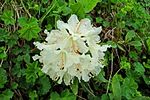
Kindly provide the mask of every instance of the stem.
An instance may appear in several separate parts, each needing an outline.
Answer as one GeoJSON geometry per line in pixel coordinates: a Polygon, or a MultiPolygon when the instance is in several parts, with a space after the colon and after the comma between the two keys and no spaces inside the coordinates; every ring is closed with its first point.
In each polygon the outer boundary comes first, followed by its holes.
{"type": "Polygon", "coordinates": [[[115,74],[114,73],[114,77],[117,73],[118,75],[118,72],[123,68],[119,68],[115,74]]]}
{"type": "Polygon", "coordinates": [[[83,85],[84,87],[91,95],[95,97],[94,93],[91,92],[93,91],[91,91],[82,83],[81,82],[82,87],[83,85]]]}
{"type": "MultiPolygon", "coordinates": [[[[4,60],[2,59],[0,63],[0,66],[1,68],[4,60]]],[[[4,52],[7,53],[9,49],[9,48],[4,52]]]]}
{"type": "Polygon", "coordinates": [[[6,3],[6,0],[1,6],[0,10],[1,12],[3,8],[6,3]]]}
{"type": "Polygon", "coordinates": [[[32,17],[28,10],[26,8],[22,0],[20,0],[23,7],[25,11],[31,19],[31,17],[32,17]]]}
{"type": "Polygon", "coordinates": [[[108,94],[109,89],[111,81],[113,69],[113,51],[111,54],[111,70],[109,80],[108,82],[106,94],[108,94]]]}
{"type": "Polygon", "coordinates": [[[138,33],[135,32],[137,36],[141,41],[145,49],[147,49],[143,40],[138,34],[138,33]]]}
{"type": "Polygon", "coordinates": [[[83,100],[88,100],[78,95],[75,95],[78,97],[83,100]]]}
{"type": "Polygon", "coordinates": [[[51,11],[54,7],[56,3],[55,0],[54,0],[50,3],[52,4],[48,7],[48,9],[41,18],[40,20],[39,18],[39,23],[41,24],[45,18],[51,11]]]}
{"type": "Polygon", "coordinates": [[[2,58],[0,65],[0,67],[2,67],[3,61],[3,60],[2,58]]]}

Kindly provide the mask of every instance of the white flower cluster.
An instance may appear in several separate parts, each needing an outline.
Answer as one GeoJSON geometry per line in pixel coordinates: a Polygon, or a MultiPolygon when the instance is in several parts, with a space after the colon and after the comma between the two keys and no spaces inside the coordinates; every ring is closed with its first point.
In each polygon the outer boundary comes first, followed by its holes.
{"type": "Polygon", "coordinates": [[[39,61],[44,64],[43,65],[42,71],[47,74],[52,78],[52,80],[58,81],[59,85],[63,80],[66,85],[71,85],[69,84],[73,82],[74,77],[77,77],[80,82],[81,79],[87,82],[92,77],[98,74],[103,66],[100,62],[100,60],[104,59],[104,51],[106,51],[109,46],[108,45],[104,45],[100,46],[98,43],[100,42],[100,38],[98,34],[101,32],[102,28],[100,27],[97,28],[92,26],[90,20],[86,18],[79,21],[76,15],[72,15],[69,19],[67,23],[63,23],[65,22],[59,20],[57,21],[57,25],[58,29],[56,30],[51,30],[53,31],[49,32],[46,30],[43,32],[47,34],[46,42],[42,43],[36,42],[34,42],[34,44],[40,51],[41,49],[40,56],[36,55],[32,58],[35,60],[39,59],[39,61]]]}

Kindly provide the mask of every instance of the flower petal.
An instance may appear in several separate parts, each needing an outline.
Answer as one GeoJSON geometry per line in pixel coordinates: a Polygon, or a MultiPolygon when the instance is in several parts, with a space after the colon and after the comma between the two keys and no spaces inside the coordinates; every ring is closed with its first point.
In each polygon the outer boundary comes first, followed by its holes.
{"type": "Polygon", "coordinates": [[[44,43],[35,42],[33,43],[36,47],[37,46],[38,49],[41,50],[42,50],[49,47],[49,46],[44,43]]]}
{"type": "Polygon", "coordinates": [[[76,44],[78,49],[80,53],[87,53],[89,49],[88,48],[83,40],[79,39],[77,41],[76,39],[76,44]]]}
{"type": "Polygon", "coordinates": [[[75,14],[71,15],[71,16],[68,21],[68,25],[69,25],[71,30],[74,32],[75,32],[75,27],[77,27],[77,25],[79,22],[79,21],[76,15],[75,14]]]}
{"type": "Polygon", "coordinates": [[[58,29],[63,30],[67,30],[68,32],[68,34],[74,34],[73,30],[72,30],[68,24],[63,22],[63,21],[58,20],[57,23],[57,25],[58,29]]]}
{"type": "Polygon", "coordinates": [[[82,74],[82,80],[85,80],[83,81],[88,82],[90,78],[88,75],[89,72],[85,70],[84,70],[82,74]]]}
{"type": "Polygon", "coordinates": [[[36,55],[32,57],[34,61],[40,58],[40,56],[38,55],[36,55]]]}
{"type": "Polygon", "coordinates": [[[76,29],[76,32],[81,34],[85,34],[89,31],[93,29],[92,28],[91,21],[89,19],[85,18],[86,19],[82,19],[80,22],[79,24],[78,22],[78,25],[76,29]]]}
{"type": "Polygon", "coordinates": [[[64,82],[66,85],[70,85],[71,79],[72,81],[72,76],[70,74],[66,73],[65,72],[64,78],[64,82]]]}

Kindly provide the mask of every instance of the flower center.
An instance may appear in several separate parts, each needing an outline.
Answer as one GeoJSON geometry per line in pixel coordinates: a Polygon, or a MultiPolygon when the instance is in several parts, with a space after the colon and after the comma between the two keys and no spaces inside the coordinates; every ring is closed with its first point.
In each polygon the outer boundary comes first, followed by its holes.
{"type": "Polygon", "coordinates": [[[61,52],[60,55],[60,62],[58,62],[57,66],[61,67],[60,68],[60,70],[63,70],[65,66],[65,56],[63,52],[61,52]]]}
{"type": "Polygon", "coordinates": [[[79,49],[77,46],[76,42],[72,39],[74,38],[71,38],[71,46],[73,50],[71,51],[76,54],[80,54],[79,49]]]}
{"type": "Polygon", "coordinates": [[[81,65],[80,64],[76,64],[76,68],[77,72],[82,73],[81,69],[81,65]]]}

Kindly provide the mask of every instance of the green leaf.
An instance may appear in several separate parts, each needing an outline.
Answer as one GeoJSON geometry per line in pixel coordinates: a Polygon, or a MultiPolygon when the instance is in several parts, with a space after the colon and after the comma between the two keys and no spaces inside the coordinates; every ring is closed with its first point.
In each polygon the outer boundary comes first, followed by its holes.
{"type": "Polygon", "coordinates": [[[125,50],[121,45],[117,44],[117,47],[121,50],[125,52],[127,52],[125,50]]]}
{"type": "Polygon", "coordinates": [[[6,42],[7,42],[9,38],[9,33],[5,30],[1,28],[0,29],[0,42],[3,42],[1,41],[6,42]]]}
{"type": "Polygon", "coordinates": [[[46,4],[47,2],[48,4],[48,0],[42,0],[42,3],[46,4]]]}
{"type": "Polygon", "coordinates": [[[141,74],[142,75],[144,75],[145,70],[143,66],[140,62],[136,62],[134,63],[135,69],[135,71],[141,74]]]}
{"type": "Polygon", "coordinates": [[[63,14],[61,15],[67,16],[65,15],[71,14],[72,11],[71,8],[65,6],[62,10],[63,14]]]}
{"type": "Polygon", "coordinates": [[[23,56],[24,60],[26,63],[30,63],[30,55],[28,53],[23,56]]]}
{"type": "Polygon", "coordinates": [[[103,20],[101,17],[96,17],[96,23],[101,23],[103,20]]]}
{"type": "Polygon", "coordinates": [[[111,0],[112,3],[117,3],[121,0],[111,0]]]}
{"type": "Polygon", "coordinates": [[[138,88],[138,84],[135,82],[133,78],[127,77],[129,78],[125,78],[122,86],[121,85],[122,91],[122,95],[128,99],[128,100],[134,98],[132,97],[136,97],[138,93],[137,88],[138,88]]]}
{"type": "Polygon", "coordinates": [[[120,67],[124,69],[130,69],[131,68],[131,64],[130,63],[127,59],[127,58],[123,56],[124,57],[121,57],[120,67]]]}
{"type": "Polygon", "coordinates": [[[9,89],[7,89],[1,93],[0,96],[0,100],[10,100],[13,96],[14,93],[9,89]]]}
{"type": "Polygon", "coordinates": [[[131,41],[135,36],[135,32],[132,30],[128,32],[125,37],[125,41],[131,41]]]}
{"type": "Polygon", "coordinates": [[[100,100],[100,97],[98,96],[94,96],[90,94],[88,94],[88,100],[100,100]]]}
{"type": "Polygon", "coordinates": [[[125,21],[121,21],[121,23],[119,20],[117,27],[121,29],[125,28],[125,21]]]}
{"type": "Polygon", "coordinates": [[[105,27],[109,27],[110,26],[110,22],[106,21],[103,21],[103,26],[105,27]]]}
{"type": "Polygon", "coordinates": [[[109,96],[106,94],[104,94],[102,95],[100,100],[109,100],[109,96]]]}
{"type": "Polygon", "coordinates": [[[131,45],[137,47],[138,46],[142,46],[142,43],[141,42],[137,40],[138,41],[132,41],[128,43],[131,45]]]}
{"type": "Polygon", "coordinates": [[[17,44],[18,40],[19,36],[18,38],[17,32],[14,32],[14,33],[10,35],[8,39],[9,39],[7,43],[8,47],[9,48],[10,48],[17,44]]]}
{"type": "Polygon", "coordinates": [[[108,41],[107,43],[109,46],[110,44],[112,48],[117,48],[117,44],[113,41],[108,41]]]}
{"type": "Polygon", "coordinates": [[[150,39],[149,37],[146,41],[147,46],[149,51],[150,51],[150,39]]]}
{"type": "Polygon", "coordinates": [[[13,89],[13,90],[17,89],[18,85],[18,83],[14,82],[11,84],[11,89],[13,89]]]}
{"type": "Polygon", "coordinates": [[[113,76],[112,81],[112,88],[113,94],[115,98],[115,100],[121,100],[121,94],[122,96],[121,91],[120,80],[119,76],[120,78],[120,76],[116,74],[117,75],[113,76]]]}
{"type": "Polygon", "coordinates": [[[19,63],[16,63],[12,69],[12,74],[18,76],[16,77],[21,77],[22,74],[24,69],[21,69],[21,67],[19,63]]]}
{"type": "Polygon", "coordinates": [[[0,47],[0,59],[3,59],[7,57],[7,55],[5,51],[5,48],[4,47],[0,47]]]}
{"type": "Polygon", "coordinates": [[[70,8],[72,9],[72,12],[82,18],[86,17],[85,16],[84,8],[83,7],[81,3],[79,2],[71,5],[70,4],[70,8]]]}
{"type": "Polygon", "coordinates": [[[144,75],[142,76],[144,80],[147,85],[150,85],[150,79],[148,74],[148,76],[144,75]]]}
{"type": "Polygon", "coordinates": [[[78,81],[79,80],[75,79],[73,84],[71,84],[71,89],[76,96],[78,92],[78,81]]]}
{"type": "Polygon", "coordinates": [[[97,4],[97,3],[101,1],[102,0],[76,0],[81,3],[84,8],[85,13],[88,13],[94,9],[94,8],[97,4]]]}
{"type": "Polygon", "coordinates": [[[50,100],[62,100],[60,96],[57,92],[52,92],[50,96],[50,100]]]}
{"type": "Polygon", "coordinates": [[[131,100],[150,100],[150,97],[142,96],[138,96],[133,99],[131,100]]]}
{"type": "Polygon", "coordinates": [[[101,82],[105,82],[105,83],[109,81],[104,78],[105,72],[102,70],[96,77],[96,81],[101,82]]]}
{"type": "Polygon", "coordinates": [[[150,70],[150,64],[144,63],[144,67],[147,68],[149,68],[150,70]]]}
{"type": "Polygon", "coordinates": [[[109,95],[109,99],[107,100],[114,100],[115,99],[113,94],[111,93],[107,94],[109,95]]]}
{"type": "Polygon", "coordinates": [[[67,89],[65,90],[61,93],[61,100],[76,100],[76,96],[72,93],[68,91],[70,90],[67,89]]]}
{"type": "Polygon", "coordinates": [[[38,75],[37,75],[39,71],[40,70],[38,66],[38,62],[35,62],[27,64],[27,68],[25,72],[26,78],[26,82],[30,83],[34,83],[38,77],[38,75]]]}
{"type": "Polygon", "coordinates": [[[35,90],[34,90],[30,92],[29,91],[29,96],[31,100],[36,100],[36,99],[38,96],[35,90]]]}
{"type": "Polygon", "coordinates": [[[69,5],[73,4],[77,1],[74,0],[69,0],[69,5]]]}
{"type": "Polygon", "coordinates": [[[49,25],[46,25],[46,28],[49,32],[52,28],[52,25],[51,24],[47,24],[49,25]]]}
{"type": "Polygon", "coordinates": [[[21,34],[19,35],[22,39],[23,38],[29,41],[34,38],[38,38],[38,34],[41,30],[39,26],[38,25],[38,20],[37,19],[32,17],[33,18],[28,19],[24,17],[23,17],[19,19],[19,24],[21,27],[21,28],[18,32],[21,34]]]}
{"type": "Polygon", "coordinates": [[[131,58],[136,61],[137,59],[138,61],[138,54],[134,51],[130,51],[129,54],[130,58],[131,58]]]}
{"type": "Polygon", "coordinates": [[[2,68],[0,68],[0,88],[3,88],[7,81],[7,76],[6,71],[2,68]]]}
{"type": "Polygon", "coordinates": [[[9,25],[14,25],[15,23],[15,19],[13,17],[13,11],[9,10],[4,10],[2,16],[1,14],[1,18],[7,26],[8,25],[11,24],[9,25]]]}
{"type": "Polygon", "coordinates": [[[39,86],[38,91],[39,94],[42,95],[46,94],[49,90],[51,88],[51,84],[49,79],[45,74],[42,78],[41,76],[40,79],[38,81],[39,86]]]}

